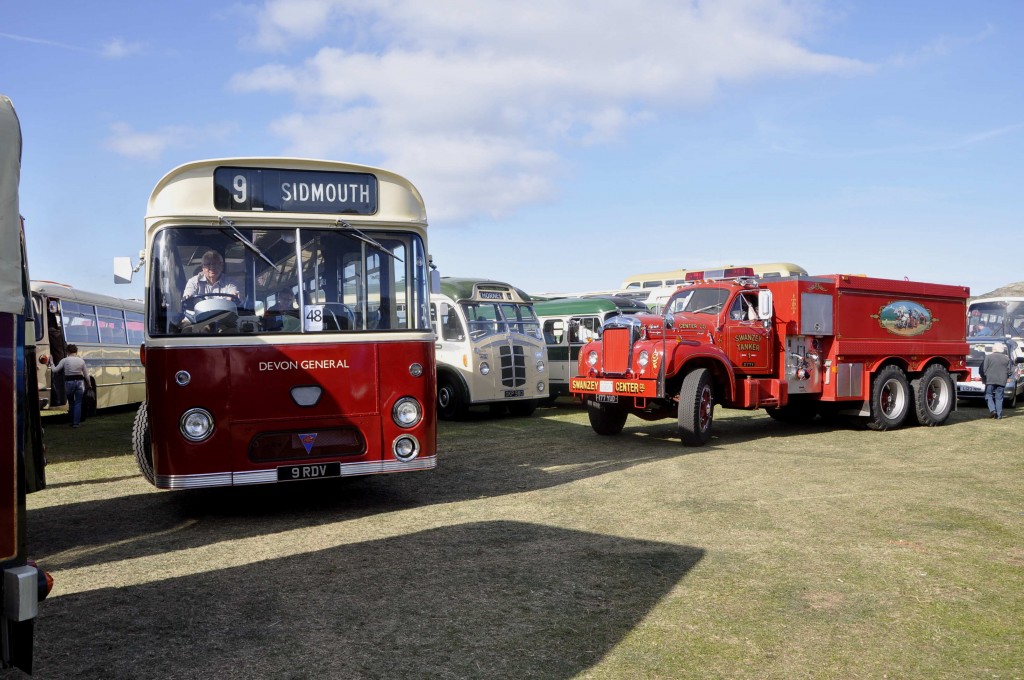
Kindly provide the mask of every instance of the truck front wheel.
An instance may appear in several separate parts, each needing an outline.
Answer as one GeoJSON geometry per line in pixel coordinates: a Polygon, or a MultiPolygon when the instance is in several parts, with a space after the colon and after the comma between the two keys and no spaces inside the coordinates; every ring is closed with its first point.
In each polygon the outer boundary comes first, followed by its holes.
{"type": "Polygon", "coordinates": [[[623,428],[629,412],[617,403],[603,403],[587,400],[587,406],[589,419],[593,429],[597,434],[607,436],[619,434],[623,428]]]}
{"type": "Polygon", "coordinates": [[[910,388],[904,373],[898,366],[890,365],[883,368],[875,377],[872,383],[871,406],[871,413],[868,425],[870,429],[881,431],[890,430],[900,427],[906,419],[910,409],[910,388]]]}
{"type": "Polygon", "coordinates": [[[682,443],[687,446],[702,446],[710,440],[713,419],[714,393],[710,371],[704,368],[698,368],[685,375],[679,394],[678,415],[678,430],[682,443]]]}
{"type": "Polygon", "coordinates": [[[931,364],[921,376],[911,382],[915,411],[915,416],[918,423],[924,426],[935,426],[943,424],[948,418],[952,410],[955,397],[949,373],[943,366],[936,364],[931,364]]]}
{"type": "Polygon", "coordinates": [[[143,401],[137,412],[132,431],[132,446],[137,465],[144,478],[151,484],[155,485],[155,478],[152,454],[152,449],[150,429],[148,425],[148,418],[147,403],[143,401]]]}

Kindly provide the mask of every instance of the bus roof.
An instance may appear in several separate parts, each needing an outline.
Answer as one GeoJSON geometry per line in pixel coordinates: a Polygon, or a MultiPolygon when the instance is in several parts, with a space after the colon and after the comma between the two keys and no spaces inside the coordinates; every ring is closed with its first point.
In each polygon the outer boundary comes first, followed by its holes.
{"type": "Polygon", "coordinates": [[[271,223],[276,215],[286,214],[294,218],[295,213],[265,212],[251,210],[237,211],[218,210],[214,204],[214,171],[220,167],[231,167],[320,172],[343,172],[372,174],[378,181],[378,208],[375,214],[353,216],[335,213],[300,213],[311,221],[335,221],[340,217],[348,220],[410,222],[426,224],[427,217],[421,194],[409,180],[390,171],[375,167],[337,161],[289,157],[250,157],[199,160],[180,165],[169,172],[158,181],[149,198],[146,217],[147,223],[163,218],[232,215],[234,219],[256,218],[271,223]]]}
{"type": "Polygon", "coordinates": [[[479,290],[488,288],[497,289],[503,289],[518,296],[518,299],[510,300],[516,302],[531,302],[532,298],[526,293],[508,283],[487,279],[448,277],[441,277],[441,293],[457,301],[476,299],[480,299],[479,290]]]}
{"type": "Polygon", "coordinates": [[[0,94],[0,243],[4,244],[0,251],[0,312],[18,314],[25,311],[25,301],[21,255],[21,226],[18,194],[19,188],[22,141],[20,124],[12,102],[8,97],[0,94]]]}
{"type": "Polygon", "coordinates": [[[645,312],[649,310],[644,304],[628,298],[618,296],[596,297],[561,298],[535,303],[535,311],[538,316],[572,316],[590,314],[601,314],[609,312],[620,311],[628,313],[645,312]]]}
{"type": "Polygon", "coordinates": [[[31,292],[50,298],[56,298],[88,304],[144,313],[144,302],[137,300],[125,299],[98,293],[94,293],[74,288],[65,284],[49,281],[35,280],[31,282],[31,292]]]}

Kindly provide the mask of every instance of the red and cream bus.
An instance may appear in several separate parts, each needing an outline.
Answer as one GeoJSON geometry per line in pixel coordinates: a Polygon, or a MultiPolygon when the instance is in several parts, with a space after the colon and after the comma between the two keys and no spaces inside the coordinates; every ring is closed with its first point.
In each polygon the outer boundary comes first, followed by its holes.
{"type": "Polygon", "coordinates": [[[18,190],[20,178],[21,141],[20,125],[10,99],[0,94],[0,244],[0,344],[0,573],[0,599],[4,603],[0,613],[0,668],[15,667],[32,673],[34,622],[38,612],[38,602],[46,596],[53,581],[27,559],[26,532],[26,494],[45,488],[45,464],[34,370],[35,358],[32,310],[22,222],[19,211],[18,190]]]}
{"type": "MultiPolygon", "coordinates": [[[[431,272],[427,247],[427,218],[421,195],[408,180],[385,170],[337,162],[284,158],[239,158],[192,162],[174,169],[159,181],[150,197],[145,220],[146,246],[139,266],[146,265],[144,365],[147,397],[136,417],[132,443],[141,472],[155,487],[172,489],[255,484],[432,469],[436,464],[434,337],[429,314],[431,272]]],[[[133,271],[129,258],[116,258],[115,280],[129,280],[133,271]]]]}

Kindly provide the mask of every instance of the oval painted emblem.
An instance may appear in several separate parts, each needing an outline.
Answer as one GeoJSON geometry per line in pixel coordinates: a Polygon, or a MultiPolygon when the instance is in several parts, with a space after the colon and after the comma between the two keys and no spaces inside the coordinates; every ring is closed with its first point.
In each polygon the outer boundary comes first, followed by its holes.
{"type": "Polygon", "coordinates": [[[925,332],[930,329],[933,323],[933,317],[929,310],[916,302],[905,300],[892,302],[881,308],[878,315],[878,319],[881,326],[891,333],[903,336],[914,336],[925,332]]]}

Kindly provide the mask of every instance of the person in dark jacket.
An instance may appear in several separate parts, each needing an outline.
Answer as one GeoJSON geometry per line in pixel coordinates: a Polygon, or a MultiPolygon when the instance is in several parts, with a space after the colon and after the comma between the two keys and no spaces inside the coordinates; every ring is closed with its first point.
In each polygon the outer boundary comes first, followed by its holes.
{"type": "Polygon", "coordinates": [[[992,351],[987,354],[980,369],[980,373],[985,385],[985,397],[991,418],[1002,419],[1002,415],[1005,386],[1010,376],[1010,358],[1004,343],[995,343],[992,347],[992,351]]]}
{"type": "Polygon", "coordinates": [[[63,373],[65,381],[69,410],[72,422],[72,428],[79,428],[81,420],[82,406],[89,377],[89,372],[85,361],[78,354],[78,347],[72,343],[67,346],[68,354],[57,365],[52,368],[54,374],[63,373]]]}

